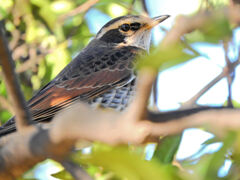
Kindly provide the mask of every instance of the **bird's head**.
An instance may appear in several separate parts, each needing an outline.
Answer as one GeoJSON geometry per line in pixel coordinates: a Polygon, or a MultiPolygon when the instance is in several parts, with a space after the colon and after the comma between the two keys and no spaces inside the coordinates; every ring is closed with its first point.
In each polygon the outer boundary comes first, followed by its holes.
{"type": "Polygon", "coordinates": [[[144,49],[148,51],[150,46],[151,30],[152,28],[162,22],[170,16],[168,15],[164,15],[152,18],[141,16],[137,16],[130,15],[126,16],[122,16],[114,19],[105,24],[97,34],[96,39],[112,44],[116,46],[133,46],[138,47],[144,49]]]}

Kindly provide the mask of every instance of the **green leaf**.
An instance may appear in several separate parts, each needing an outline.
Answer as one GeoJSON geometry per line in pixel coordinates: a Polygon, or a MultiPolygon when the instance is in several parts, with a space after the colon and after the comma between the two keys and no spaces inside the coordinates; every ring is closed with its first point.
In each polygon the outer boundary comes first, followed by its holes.
{"type": "MultiPolygon", "coordinates": [[[[0,95],[6,97],[7,96],[7,92],[5,84],[3,80],[1,78],[0,80],[0,95]]],[[[1,70],[1,66],[0,68],[1,70]]]]}
{"type": "Polygon", "coordinates": [[[202,145],[209,145],[215,143],[220,142],[220,139],[218,137],[214,136],[215,137],[210,138],[202,143],[202,145]]]}
{"type": "Polygon", "coordinates": [[[0,0],[0,20],[1,20],[7,16],[8,14],[9,9],[13,6],[14,2],[13,4],[13,0],[0,0]]]}
{"type": "Polygon", "coordinates": [[[0,20],[4,19],[8,14],[6,10],[4,8],[0,7],[0,20]]]}
{"type": "Polygon", "coordinates": [[[2,122],[2,124],[5,123],[10,117],[11,119],[12,114],[9,112],[5,110],[1,110],[3,111],[0,111],[0,126],[2,122]]]}
{"type": "Polygon", "coordinates": [[[165,163],[168,164],[172,162],[177,151],[181,140],[182,135],[178,135],[174,136],[164,137],[161,141],[157,146],[154,153],[153,158],[161,162],[161,163],[165,163]]]}
{"type": "Polygon", "coordinates": [[[176,179],[180,179],[176,174],[176,169],[170,166],[162,165],[153,160],[149,161],[143,160],[141,156],[128,150],[128,147],[117,147],[111,148],[109,148],[96,150],[91,154],[86,155],[82,154],[81,155],[75,154],[73,157],[74,161],[85,164],[91,164],[103,167],[104,169],[112,171],[117,175],[122,178],[126,178],[130,180],[157,180],[162,179],[167,180],[176,179]]]}
{"type": "Polygon", "coordinates": [[[155,50],[156,51],[149,54],[149,55],[139,59],[138,63],[137,64],[137,68],[150,67],[156,69],[164,70],[171,67],[185,62],[199,56],[194,53],[188,53],[185,51],[186,49],[183,45],[179,43],[169,47],[163,49],[163,48],[155,50]]]}
{"type": "Polygon", "coordinates": [[[75,179],[71,176],[72,175],[65,170],[63,170],[57,173],[53,174],[50,175],[52,176],[59,179],[66,180],[73,180],[75,179]]]}
{"type": "Polygon", "coordinates": [[[191,156],[193,157],[198,154],[202,152],[203,150],[204,152],[204,150],[207,146],[212,144],[221,142],[221,141],[218,137],[214,136],[215,137],[210,138],[201,144],[201,148],[197,151],[199,152],[197,152],[191,156]]]}

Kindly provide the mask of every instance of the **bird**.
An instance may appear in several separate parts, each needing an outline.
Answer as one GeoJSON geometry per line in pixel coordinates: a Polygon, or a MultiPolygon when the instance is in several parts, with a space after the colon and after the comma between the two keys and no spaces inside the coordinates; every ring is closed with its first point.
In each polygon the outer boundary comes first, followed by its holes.
{"type": "MultiPolygon", "coordinates": [[[[113,109],[119,111],[126,109],[132,98],[135,92],[137,74],[134,68],[134,64],[138,55],[149,52],[151,35],[151,29],[165,20],[170,16],[168,15],[163,15],[152,18],[138,15],[124,15],[111,20],[102,27],[96,35],[83,50],[82,49],[74,59],[52,80],[37,92],[27,103],[32,115],[32,122],[36,123],[49,121],[62,109],[70,107],[70,105],[79,100],[83,102],[87,103],[93,107],[97,107],[109,109],[113,109]]],[[[16,131],[15,121],[13,117],[0,127],[0,136],[16,131]]]]}

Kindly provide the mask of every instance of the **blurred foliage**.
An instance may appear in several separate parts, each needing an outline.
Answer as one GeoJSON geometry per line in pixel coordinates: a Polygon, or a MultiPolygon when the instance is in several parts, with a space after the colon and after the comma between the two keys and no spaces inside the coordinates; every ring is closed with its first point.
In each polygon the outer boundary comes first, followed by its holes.
{"type": "MultiPolygon", "coordinates": [[[[85,0],[0,0],[0,18],[5,20],[7,35],[9,39],[9,43],[22,86],[21,86],[26,98],[29,99],[33,93],[46,84],[57,75],[59,71],[71,61],[72,57],[76,55],[83,47],[85,47],[93,36],[89,29],[87,20],[85,18],[85,12],[77,13],[74,17],[68,14],[87,1],[85,0]]],[[[96,143],[92,147],[90,152],[87,153],[81,150],[72,155],[72,159],[79,164],[93,177],[98,180],[105,180],[110,179],[114,180],[123,179],[135,180],[162,179],[166,180],[171,179],[194,179],[198,180],[213,179],[220,179],[218,173],[227,158],[232,160],[233,164],[228,175],[223,179],[237,179],[239,176],[240,165],[239,133],[229,132],[224,137],[214,138],[204,143],[201,150],[202,151],[210,145],[220,141],[224,144],[219,150],[211,154],[206,154],[196,159],[188,159],[182,162],[180,168],[172,165],[182,136],[165,137],[160,139],[160,143],[156,145],[151,160],[146,161],[145,157],[148,152],[144,153],[145,147],[128,146],[112,147],[96,143]]],[[[193,59],[202,55],[184,43],[180,43],[168,48],[160,49],[159,47],[153,48],[150,55],[139,60],[137,66],[139,68],[150,67],[155,69],[161,71],[193,59]]],[[[220,11],[203,26],[200,29],[186,35],[186,42],[190,44],[195,42],[199,42],[219,44],[224,40],[231,38],[232,32],[232,26],[220,11]]],[[[142,1],[136,0],[134,6],[132,6],[132,0],[100,0],[93,8],[97,10],[106,16],[115,17],[129,13],[136,14],[140,14],[143,12],[142,1]]],[[[211,9],[225,5],[228,0],[204,0],[201,7],[211,9]]],[[[40,164],[25,174],[21,179],[35,179],[35,172],[41,171],[40,164]]],[[[60,179],[73,179],[69,173],[62,169],[59,172],[51,175],[60,179]]],[[[0,118],[1,122],[5,122],[11,115],[8,109],[0,108],[0,118]]],[[[6,88],[0,76],[0,96],[7,98],[6,88]]],[[[51,165],[64,169],[60,164],[56,163],[51,165]]],[[[235,101],[236,107],[240,107],[235,101]]],[[[49,160],[42,163],[47,164],[49,160]]]]}
{"type": "Polygon", "coordinates": [[[160,143],[158,144],[153,155],[153,159],[154,158],[162,163],[167,164],[173,162],[174,158],[175,155],[177,151],[181,140],[181,136],[180,135],[176,135],[176,136],[165,137],[161,139],[160,143]]]}
{"type": "Polygon", "coordinates": [[[186,35],[187,40],[189,43],[200,42],[205,42],[212,43],[216,44],[223,40],[225,40],[229,39],[232,35],[232,28],[230,23],[226,16],[220,11],[215,11],[214,17],[209,19],[202,27],[195,31],[186,35]]]}
{"type": "MultiPolygon", "coordinates": [[[[238,135],[234,132],[229,132],[222,140],[223,145],[221,147],[217,152],[211,154],[209,153],[204,155],[197,159],[188,161],[185,161],[185,165],[184,163],[183,168],[189,171],[195,172],[197,173],[189,174],[188,174],[187,178],[184,174],[186,180],[187,179],[206,180],[221,179],[219,176],[219,172],[220,168],[224,165],[225,160],[230,158],[226,156],[231,153],[232,146],[233,146],[237,136],[238,135]]],[[[226,179],[230,179],[232,178],[228,178],[226,179]]]]}
{"type": "Polygon", "coordinates": [[[208,9],[215,9],[217,6],[217,8],[222,7],[228,4],[229,2],[229,0],[201,0],[201,8],[208,9]]]}
{"type": "Polygon", "coordinates": [[[149,67],[154,69],[161,70],[162,71],[166,69],[185,62],[193,59],[194,58],[199,56],[199,54],[197,54],[183,44],[178,43],[166,48],[162,48],[158,47],[150,54],[145,57],[140,57],[139,62],[138,60],[137,67],[140,68],[149,67]]]}
{"type": "MultiPolygon", "coordinates": [[[[73,155],[72,159],[76,162],[86,167],[89,174],[90,174],[96,179],[126,179],[137,180],[141,179],[145,180],[146,179],[157,180],[161,179],[168,180],[174,179],[175,180],[181,179],[177,174],[178,171],[177,168],[169,165],[165,165],[161,164],[154,159],[150,161],[145,161],[140,154],[136,153],[135,151],[130,149],[126,146],[112,147],[102,144],[98,144],[92,148],[92,154],[85,154],[80,151],[73,155]],[[100,169],[94,166],[100,166],[100,169]],[[99,174],[101,176],[98,178],[99,174]]],[[[65,177],[69,175],[66,171],[62,171],[52,176],[60,178],[65,177]]]]}

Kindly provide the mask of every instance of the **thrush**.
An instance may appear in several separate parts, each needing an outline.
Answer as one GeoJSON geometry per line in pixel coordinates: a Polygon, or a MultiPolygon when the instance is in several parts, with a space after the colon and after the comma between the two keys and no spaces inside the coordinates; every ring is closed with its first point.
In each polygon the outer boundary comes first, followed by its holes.
{"type": "MultiPolygon", "coordinates": [[[[164,15],[153,18],[138,16],[128,15],[115,18],[103,26],[92,41],[62,70],[56,77],[41,89],[28,101],[28,106],[32,114],[33,123],[51,120],[57,112],[68,107],[76,101],[79,100],[98,107],[109,108],[121,111],[127,107],[135,91],[136,75],[133,65],[136,56],[144,52],[148,52],[150,45],[151,29],[169,17],[168,15],[164,15]]],[[[0,128],[0,136],[15,131],[16,129],[13,117],[0,128]]]]}

